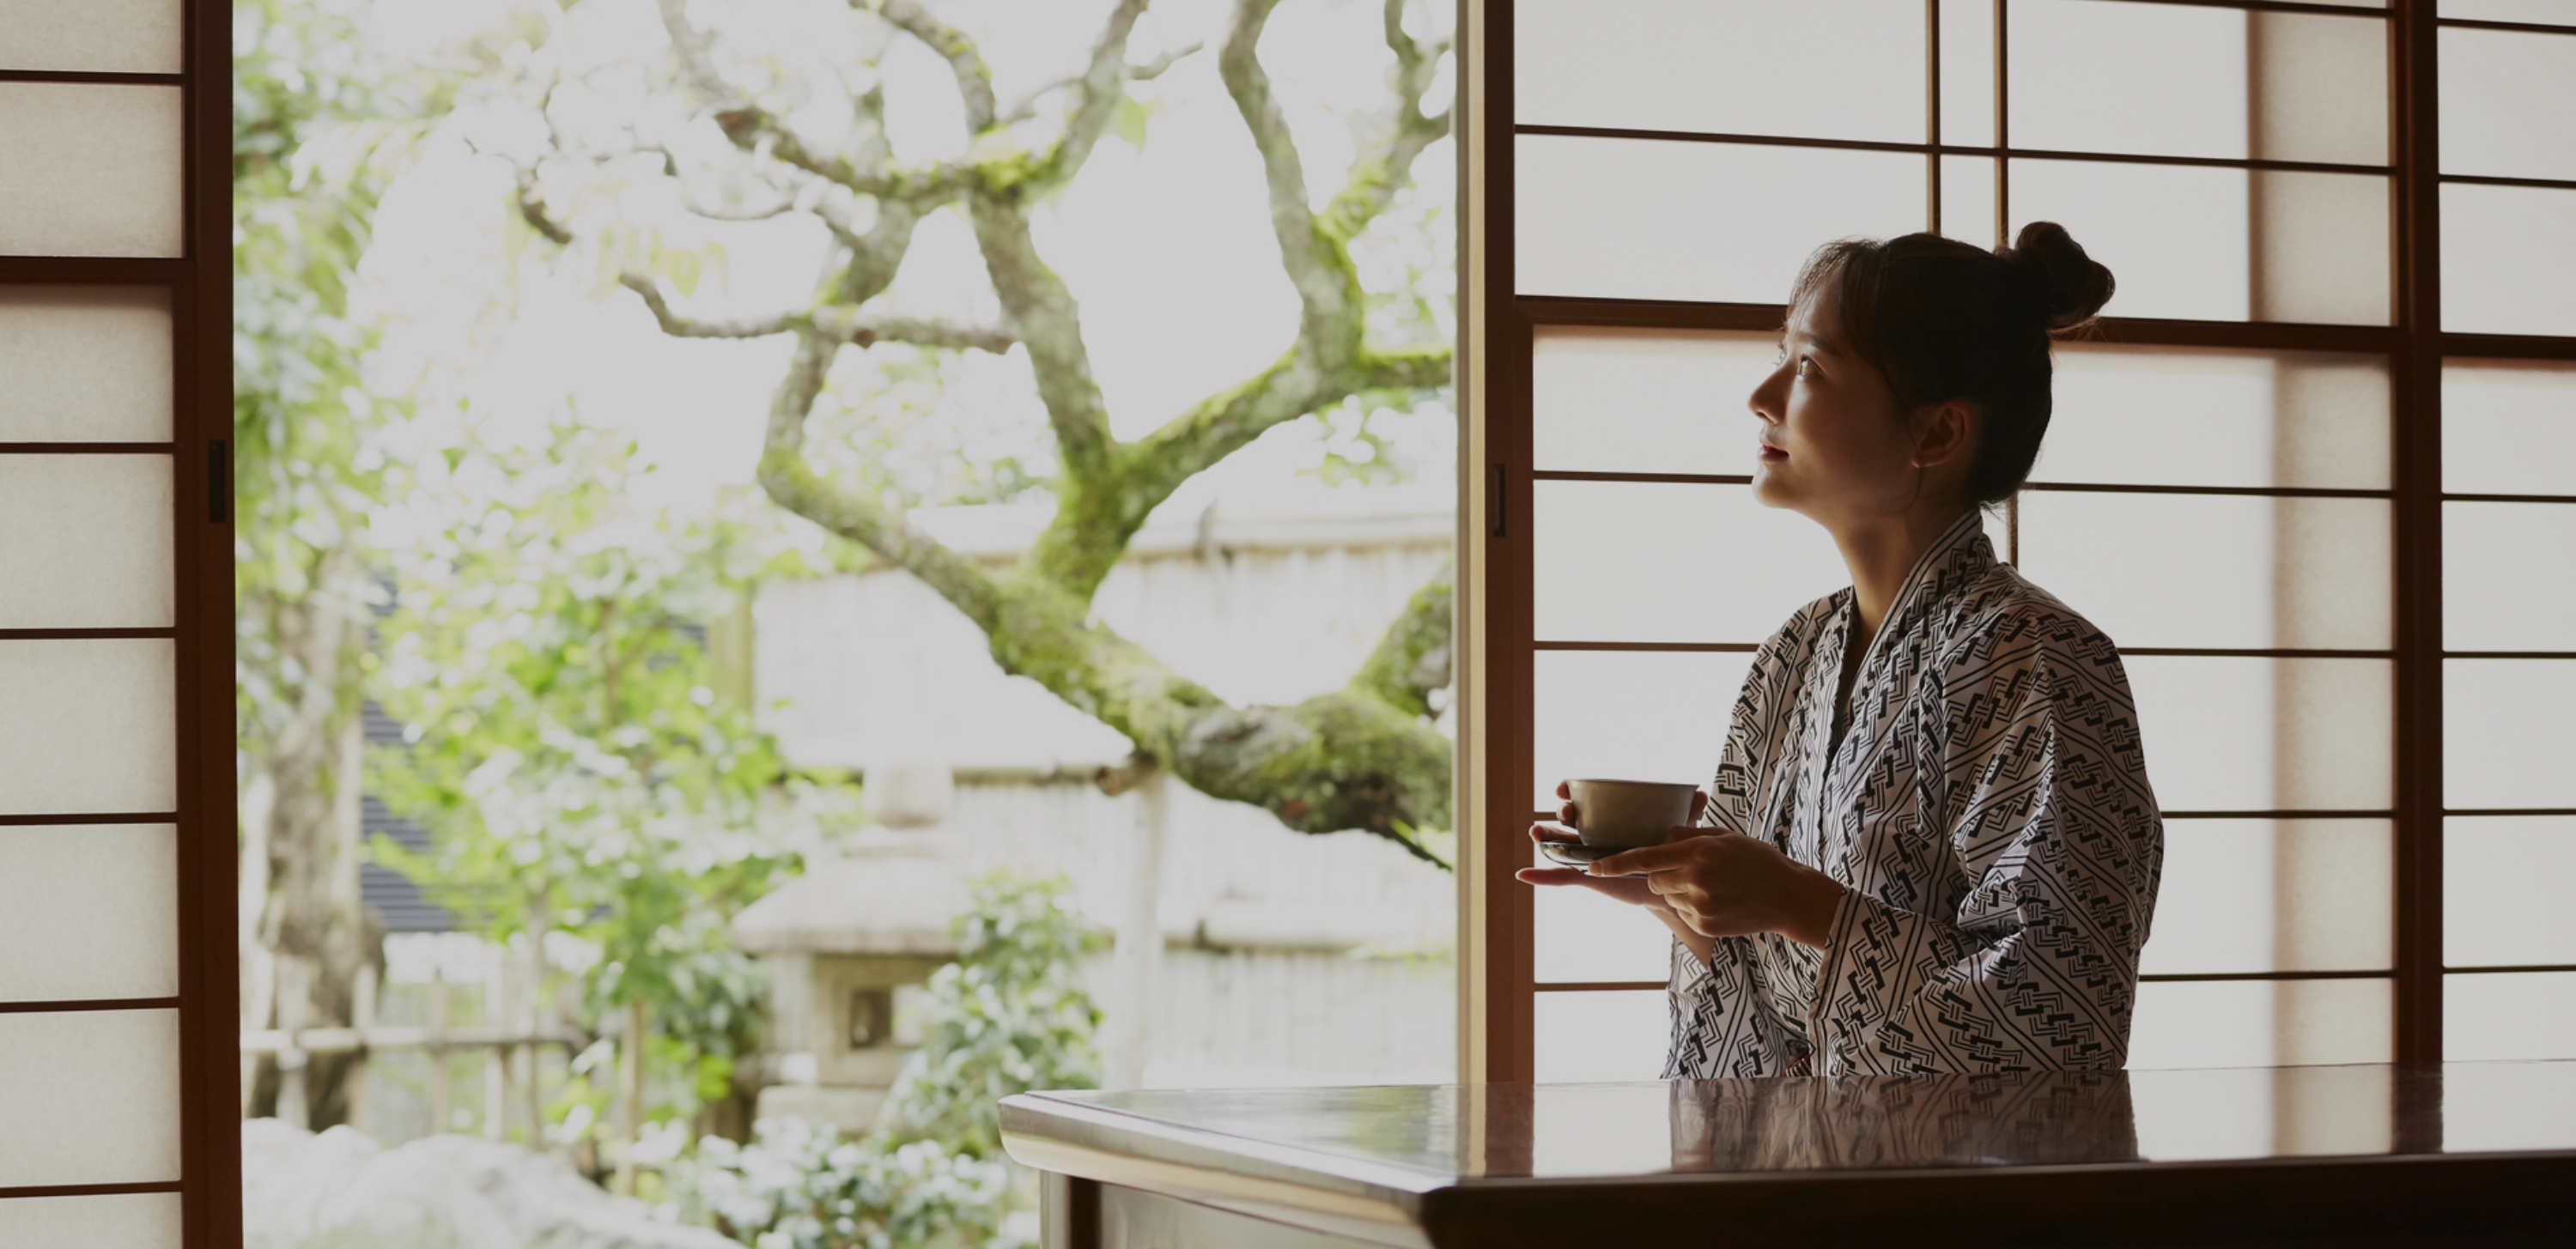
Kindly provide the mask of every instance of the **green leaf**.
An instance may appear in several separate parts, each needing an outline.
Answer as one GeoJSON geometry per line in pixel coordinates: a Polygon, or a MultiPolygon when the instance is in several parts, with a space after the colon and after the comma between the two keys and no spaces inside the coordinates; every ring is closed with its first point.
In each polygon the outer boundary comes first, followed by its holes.
{"type": "Polygon", "coordinates": [[[1111,133],[1141,152],[1145,147],[1148,123],[1152,109],[1132,96],[1122,95],[1113,112],[1110,125],[1111,133]]]}

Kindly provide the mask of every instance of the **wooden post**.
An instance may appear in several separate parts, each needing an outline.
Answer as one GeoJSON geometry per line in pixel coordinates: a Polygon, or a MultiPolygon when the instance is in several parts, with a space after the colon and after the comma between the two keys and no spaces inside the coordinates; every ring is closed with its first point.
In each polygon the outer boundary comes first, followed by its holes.
{"type": "MultiPolygon", "coordinates": [[[[486,1046],[483,1099],[483,1134],[488,1140],[506,1139],[506,1117],[509,1100],[509,1064],[513,1048],[504,1042],[486,1046]]],[[[496,945],[489,948],[484,986],[484,1016],[487,1023],[497,1025],[507,1022],[509,1009],[509,970],[505,947],[496,945]]]]}
{"type": "MultiPolygon", "coordinates": [[[[431,1069],[429,1090],[431,1130],[433,1135],[448,1132],[452,1127],[452,1092],[448,1050],[443,1046],[433,1045],[427,1051],[431,1069]]],[[[434,969],[431,987],[431,1026],[434,1034],[444,1034],[450,1026],[450,988],[441,965],[434,969]]]]}
{"type": "MultiPolygon", "coordinates": [[[[547,931],[545,907],[533,900],[527,906],[524,929],[528,944],[528,960],[522,1017],[530,1035],[550,1034],[555,1022],[553,1002],[547,990],[544,935],[547,931]]],[[[526,1047],[527,1065],[525,1092],[531,1147],[543,1148],[547,1136],[542,1089],[542,1047],[532,1044],[526,1047]]]]}
{"type": "Polygon", "coordinates": [[[1163,938],[1159,921],[1167,778],[1161,769],[1149,766],[1134,788],[1138,801],[1132,841],[1126,909],[1113,949],[1117,967],[1118,994],[1106,1044],[1104,1087],[1114,1090],[1141,1088],[1147,1040],[1152,1034],[1151,1017],[1163,938]]]}
{"type": "Polygon", "coordinates": [[[645,1003],[638,999],[629,1003],[626,1032],[619,1051],[621,1096],[624,1107],[622,1128],[623,1142],[615,1173],[615,1191],[630,1196],[635,1192],[636,1170],[632,1157],[643,1126],[644,1072],[643,1053],[648,1020],[645,1003]]]}
{"type": "MultiPolygon", "coordinates": [[[[370,1059],[367,1050],[362,1047],[352,1054],[344,1075],[345,1123],[362,1133],[369,1132],[368,1078],[370,1059]]],[[[379,988],[376,967],[372,964],[362,964],[357,971],[353,991],[352,1026],[362,1038],[374,1026],[379,988]]]]}

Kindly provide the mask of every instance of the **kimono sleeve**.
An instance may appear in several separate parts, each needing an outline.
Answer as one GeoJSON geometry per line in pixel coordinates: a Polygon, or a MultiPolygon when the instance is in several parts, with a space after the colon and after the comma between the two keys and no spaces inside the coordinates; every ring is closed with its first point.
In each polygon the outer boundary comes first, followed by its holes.
{"type": "MultiPolygon", "coordinates": [[[[1707,962],[1676,938],[1672,946],[1668,1001],[1672,1031],[1663,1079],[1782,1075],[1810,1051],[1799,1020],[1778,1010],[1753,937],[1715,938],[1707,962]]],[[[1778,829],[1763,827],[1762,811],[1785,771],[1794,769],[1793,742],[1797,694],[1822,616],[1834,606],[1829,598],[1803,609],[1759,648],[1732,708],[1730,729],[1708,790],[1710,798],[1701,823],[1782,844],[1778,829]]]]}
{"type": "Polygon", "coordinates": [[[1902,1073],[2121,1067],[2125,1063],[2139,954],[2148,934],[2162,854],[2160,817],[2147,782],[2131,696],[2115,648],[2077,617],[2032,609],[2008,617],[1942,665],[1942,697],[1923,706],[1945,722],[1923,726],[1941,745],[1940,793],[1924,809],[1942,813],[1969,887],[1953,912],[1919,913],[1852,890],[1837,912],[1825,949],[1812,1028],[1832,1070],[1902,1073]]]}

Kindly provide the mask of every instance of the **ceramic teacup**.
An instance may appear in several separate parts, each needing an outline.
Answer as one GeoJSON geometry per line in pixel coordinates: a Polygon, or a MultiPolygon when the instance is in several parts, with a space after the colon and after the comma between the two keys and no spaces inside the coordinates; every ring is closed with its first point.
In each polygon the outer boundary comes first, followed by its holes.
{"type": "Polygon", "coordinates": [[[1694,784],[1600,779],[1577,779],[1566,782],[1576,812],[1572,826],[1586,846],[1627,848],[1661,843],[1672,828],[1683,824],[1689,818],[1691,797],[1698,790],[1694,784]]]}

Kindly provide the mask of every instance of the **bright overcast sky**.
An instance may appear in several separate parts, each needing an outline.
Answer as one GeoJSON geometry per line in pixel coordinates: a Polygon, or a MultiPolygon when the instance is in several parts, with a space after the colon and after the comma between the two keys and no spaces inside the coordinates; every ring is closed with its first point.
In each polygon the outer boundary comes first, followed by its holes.
{"type": "MultiPolygon", "coordinates": [[[[522,287],[515,312],[488,312],[501,283],[509,175],[504,163],[468,149],[507,128],[491,113],[468,107],[447,125],[383,207],[368,268],[368,297],[396,319],[382,358],[386,377],[424,376],[423,400],[451,411],[460,393],[498,428],[525,428],[571,401],[585,421],[631,429],[658,470],[640,502],[693,506],[718,487],[751,480],[771,388],[786,356],[785,338],[748,342],[671,341],[630,292],[601,295],[595,271],[565,271],[522,287]],[[485,353],[469,346],[480,313],[485,353]]],[[[1261,165],[1215,70],[1226,0],[1159,0],[1133,33],[1131,61],[1202,41],[1206,46],[1134,93],[1154,111],[1145,150],[1105,137],[1068,193],[1037,219],[1039,247],[1080,300],[1086,340],[1119,437],[1132,438],[1274,361],[1293,335],[1297,307],[1268,228],[1261,165]]],[[[1353,149],[1350,118],[1385,107],[1388,55],[1375,0],[1285,0],[1261,46],[1297,138],[1317,203],[1339,186],[1353,149]]],[[[934,8],[980,39],[1004,102],[1077,69],[1097,34],[1107,0],[951,0],[934,8]]],[[[812,287],[820,230],[799,219],[701,228],[674,218],[671,228],[721,240],[729,265],[698,288],[696,306],[712,312],[765,310],[802,302],[812,287]]],[[[883,62],[892,143],[905,161],[931,160],[962,149],[964,132],[948,68],[915,41],[898,37],[883,62]]],[[[923,222],[891,297],[925,309],[991,308],[989,291],[963,217],[946,210],[923,222]]],[[[871,20],[829,0],[699,1],[692,14],[748,43],[796,44],[799,21],[852,31],[871,20]]],[[[564,54],[604,59],[650,52],[664,42],[651,0],[589,0],[564,54]]],[[[487,0],[385,0],[378,13],[385,48],[425,48],[507,7],[487,0]]],[[[978,357],[971,378],[948,396],[986,421],[1042,423],[1022,362],[978,357]]],[[[1295,469],[1315,462],[1320,436],[1307,421],[1273,436],[1219,470],[1227,494],[1296,482],[1295,469]]],[[[1429,408],[1390,427],[1433,491],[1448,489],[1452,433],[1447,413],[1429,408]]],[[[1452,144],[1442,141],[1416,162],[1419,202],[1446,208],[1453,187],[1452,144]]],[[[1221,483],[1206,480],[1171,503],[1195,511],[1221,483]]]]}

